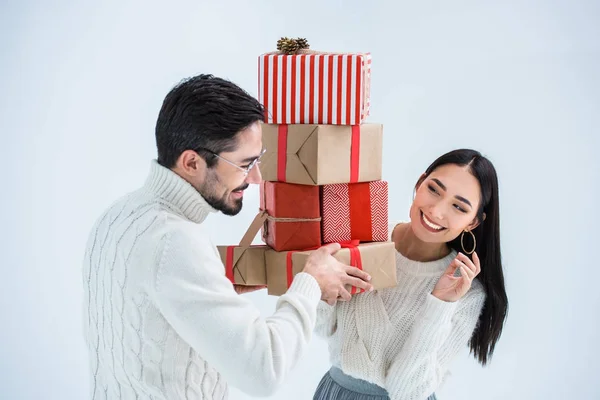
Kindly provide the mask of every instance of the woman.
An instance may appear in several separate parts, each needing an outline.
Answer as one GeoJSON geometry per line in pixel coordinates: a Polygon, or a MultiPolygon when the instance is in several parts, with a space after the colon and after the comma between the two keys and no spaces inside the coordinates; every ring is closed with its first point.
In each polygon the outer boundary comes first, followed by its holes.
{"type": "Polygon", "coordinates": [[[314,399],[365,400],[369,399],[416,400],[435,399],[435,392],[442,382],[451,360],[468,344],[475,358],[483,365],[489,361],[502,331],[508,307],[501,261],[499,221],[498,185],[496,172],[491,162],[476,151],[463,149],[450,152],[437,159],[418,180],[414,199],[410,211],[410,223],[391,224],[391,240],[396,244],[397,287],[357,295],[350,302],[340,302],[332,307],[322,301],[319,307],[316,332],[328,340],[332,368],[319,383],[314,399]]]}

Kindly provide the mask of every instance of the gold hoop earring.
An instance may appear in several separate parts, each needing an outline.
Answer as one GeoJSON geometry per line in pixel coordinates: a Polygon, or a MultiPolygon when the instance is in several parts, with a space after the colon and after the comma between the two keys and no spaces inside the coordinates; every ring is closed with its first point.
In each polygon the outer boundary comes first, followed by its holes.
{"type": "Polygon", "coordinates": [[[470,255],[471,254],[475,251],[476,247],[476,240],[475,236],[472,231],[470,231],[464,230],[461,236],[461,246],[463,250],[465,253],[470,255]],[[471,251],[467,251],[465,248],[464,243],[464,235],[466,232],[470,233],[472,237],[473,243],[473,247],[471,251]]]}

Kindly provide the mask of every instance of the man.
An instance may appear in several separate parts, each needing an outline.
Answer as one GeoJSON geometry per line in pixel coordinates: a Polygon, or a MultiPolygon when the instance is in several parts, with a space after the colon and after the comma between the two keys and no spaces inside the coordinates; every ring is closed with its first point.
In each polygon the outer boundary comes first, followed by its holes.
{"type": "Polygon", "coordinates": [[[259,160],[263,153],[260,122],[264,114],[260,103],[234,84],[210,75],[201,75],[179,84],[165,98],[156,126],[158,158],[152,162],[149,174],[143,187],[117,201],[99,218],[90,235],[84,260],[85,316],[85,335],[91,359],[92,399],[227,399],[229,383],[250,394],[259,396],[272,394],[285,379],[304,351],[311,337],[319,301],[350,300],[345,284],[371,291],[370,277],[362,271],[337,262],[331,255],[339,249],[339,245],[324,246],[312,254],[303,271],[295,277],[287,293],[278,299],[276,310],[269,318],[261,318],[258,311],[227,279],[218,253],[202,223],[210,213],[237,214],[241,210],[244,190],[251,184],[261,183],[259,160]]]}

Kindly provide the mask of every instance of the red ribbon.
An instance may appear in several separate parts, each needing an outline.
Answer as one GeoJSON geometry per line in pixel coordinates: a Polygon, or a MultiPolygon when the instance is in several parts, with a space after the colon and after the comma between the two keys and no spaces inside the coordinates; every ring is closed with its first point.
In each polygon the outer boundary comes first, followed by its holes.
{"type": "Polygon", "coordinates": [[[293,253],[300,251],[309,251],[318,249],[321,246],[307,248],[305,249],[288,251],[286,255],[286,265],[287,281],[287,285],[288,289],[290,287],[293,280],[292,256],[293,253]]]}
{"type": "Polygon", "coordinates": [[[287,285],[288,289],[291,285],[293,280],[292,272],[293,274],[292,263],[292,254],[296,251],[289,251],[287,254],[286,263],[287,281],[287,285]]]}
{"type": "Polygon", "coordinates": [[[372,213],[372,204],[370,183],[366,182],[364,183],[348,184],[349,206],[351,237],[354,238],[358,238],[361,240],[369,242],[373,240],[372,213]]]}
{"type": "Polygon", "coordinates": [[[226,263],[225,268],[226,276],[232,283],[236,283],[234,281],[233,264],[234,252],[234,248],[238,246],[228,246],[226,250],[226,263]]]}
{"type": "Polygon", "coordinates": [[[344,241],[338,242],[342,248],[352,248],[356,247],[360,244],[360,240],[356,239],[354,240],[344,241]]]}
{"type": "Polygon", "coordinates": [[[278,138],[277,161],[277,180],[282,182],[286,182],[287,153],[287,144],[288,126],[284,124],[278,126],[278,138]]]}
{"type": "Polygon", "coordinates": [[[360,143],[360,125],[352,125],[351,149],[350,170],[350,183],[358,182],[359,176],[359,165],[360,143]]]}
{"type": "MultiPolygon", "coordinates": [[[[358,248],[357,247],[353,247],[349,249],[350,251],[351,258],[350,262],[351,266],[353,266],[361,270],[363,270],[362,264],[362,260],[360,252],[358,248]]],[[[356,294],[358,289],[354,286],[352,286],[351,290],[351,294],[356,294]]],[[[364,289],[361,288],[359,292],[360,293],[364,292],[364,289]]]]}
{"type": "MultiPolygon", "coordinates": [[[[360,252],[358,248],[359,240],[352,240],[350,241],[340,242],[341,248],[348,248],[350,252],[350,265],[359,269],[363,270],[362,264],[362,260],[360,252]]],[[[357,294],[357,288],[353,285],[351,289],[351,294],[357,294]]],[[[360,289],[361,294],[365,289],[360,289]]]]}

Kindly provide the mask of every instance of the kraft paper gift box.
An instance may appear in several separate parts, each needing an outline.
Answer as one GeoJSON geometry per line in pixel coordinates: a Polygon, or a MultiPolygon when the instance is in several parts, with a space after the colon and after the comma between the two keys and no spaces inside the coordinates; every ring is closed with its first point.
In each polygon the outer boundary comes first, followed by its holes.
{"type": "Polygon", "coordinates": [[[243,237],[239,245],[221,246],[216,246],[225,268],[225,274],[232,283],[246,286],[267,285],[266,275],[265,253],[270,247],[262,245],[251,245],[254,238],[261,228],[267,217],[266,212],[261,212],[256,216],[243,237]]]}
{"type": "Polygon", "coordinates": [[[319,185],[376,181],[382,179],[382,150],[383,128],[382,124],[372,124],[368,123],[356,126],[318,125],[276,125],[262,124],[262,138],[266,151],[261,161],[261,173],[265,181],[275,181],[309,185],[319,185]]]}
{"type": "Polygon", "coordinates": [[[252,246],[248,247],[238,246],[217,246],[221,258],[225,266],[226,276],[235,284],[251,286],[258,285],[266,285],[265,252],[269,246],[252,246]]]}
{"type": "Polygon", "coordinates": [[[296,54],[284,54],[277,52],[266,53],[259,56],[258,61],[259,78],[258,97],[260,102],[265,108],[265,122],[271,124],[313,124],[358,125],[364,122],[370,111],[371,57],[370,53],[332,53],[301,50],[296,54]]]}
{"type": "Polygon", "coordinates": [[[321,245],[321,221],[319,188],[315,186],[301,185],[278,182],[272,182],[264,181],[260,187],[260,198],[261,210],[265,210],[268,215],[262,230],[263,241],[269,246],[277,251],[306,249],[321,245]]]}
{"type": "Polygon", "coordinates": [[[325,185],[321,187],[322,217],[322,239],[324,243],[358,240],[362,242],[381,242],[388,241],[388,183],[382,180],[362,183],[339,184],[325,185]]]}
{"type": "MultiPolygon", "coordinates": [[[[392,241],[387,242],[376,242],[353,245],[341,249],[333,256],[340,261],[348,265],[359,266],[365,271],[370,274],[372,278],[370,282],[376,290],[397,286],[395,254],[395,246],[392,241]]],[[[286,292],[296,274],[302,271],[312,250],[304,251],[277,252],[271,249],[265,252],[267,279],[267,290],[270,295],[280,296],[286,292]]],[[[357,289],[353,287],[350,291],[353,295],[357,289]]]]}

